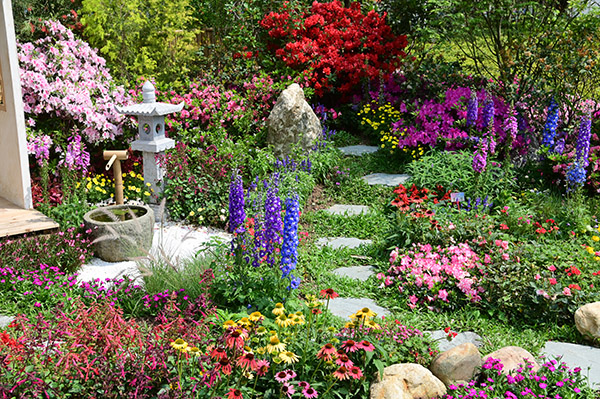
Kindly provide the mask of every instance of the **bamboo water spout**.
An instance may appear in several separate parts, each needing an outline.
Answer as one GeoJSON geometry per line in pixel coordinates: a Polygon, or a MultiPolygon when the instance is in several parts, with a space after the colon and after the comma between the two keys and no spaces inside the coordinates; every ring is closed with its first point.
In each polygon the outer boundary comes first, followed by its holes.
{"type": "Polygon", "coordinates": [[[115,201],[117,205],[121,205],[124,203],[123,194],[123,182],[121,164],[121,160],[128,160],[127,150],[107,150],[103,152],[103,156],[104,160],[108,160],[106,167],[107,172],[112,166],[115,185],[115,201]]]}

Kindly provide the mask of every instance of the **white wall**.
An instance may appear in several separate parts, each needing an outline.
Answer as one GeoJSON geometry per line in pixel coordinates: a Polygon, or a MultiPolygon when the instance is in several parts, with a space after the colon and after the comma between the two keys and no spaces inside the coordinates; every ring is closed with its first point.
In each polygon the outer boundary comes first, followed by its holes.
{"type": "Polygon", "coordinates": [[[26,149],[26,137],[22,98],[13,19],[10,0],[1,0],[0,15],[0,63],[4,86],[4,91],[6,106],[6,111],[0,110],[0,196],[21,207],[27,209],[32,208],[32,201],[28,160],[26,149]]]}

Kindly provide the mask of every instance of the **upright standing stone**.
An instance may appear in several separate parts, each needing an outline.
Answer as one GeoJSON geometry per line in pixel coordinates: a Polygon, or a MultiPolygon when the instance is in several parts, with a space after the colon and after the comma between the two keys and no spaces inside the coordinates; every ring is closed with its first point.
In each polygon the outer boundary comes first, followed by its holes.
{"type": "Polygon", "coordinates": [[[267,138],[267,143],[273,145],[276,157],[282,157],[290,154],[293,145],[298,144],[302,150],[306,150],[310,149],[322,134],[322,128],[318,118],[308,103],[306,102],[303,90],[298,84],[293,83],[281,93],[276,103],[267,120],[268,133],[267,138]]]}

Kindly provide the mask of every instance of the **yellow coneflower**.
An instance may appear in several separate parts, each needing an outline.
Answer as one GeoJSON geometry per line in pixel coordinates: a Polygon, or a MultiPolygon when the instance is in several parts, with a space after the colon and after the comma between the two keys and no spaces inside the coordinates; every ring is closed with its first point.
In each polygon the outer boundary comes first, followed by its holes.
{"type": "Polygon", "coordinates": [[[300,357],[294,353],[290,351],[285,351],[280,353],[279,352],[279,357],[283,362],[287,364],[291,364],[296,362],[298,361],[300,357]]]}
{"type": "Polygon", "coordinates": [[[355,317],[359,319],[366,318],[364,319],[369,319],[376,316],[377,314],[368,308],[366,307],[363,308],[355,313],[356,316],[355,317]]]}
{"type": "Polygon", "coordinates": [[[365,321],[364,325],[368,327],[376,330],[380,330],[381,329],[380,325],[379,325],[372,320],[369,320],[365,321]]]}
{"type": "Polygon", "coordinates": [[[232,320],[228,320],[223,324],[223,328],[226,329],[231,327],[235,327],[238,325],[232,320]]]}
{"type": "Polygon", "coordinates": [[[245,327],[247,327],[251,326],[252,323],[248,317],[243,317],[238,321],[238,325],[245,327]]]}
{"type": "Polygon", "coordinates": [[[266,334],[267,332],[266,328],[264,326],[260,326],[256,331],[256,335],[261,336],[266,334]]]}
{"type": "Polygon", "coordinates": [[[294,324],[297,325],[301,325],[305,324],[305,317],[304,315],[300,310],[293,315],[291,315],[294,321],[294,324]]]}
{"type": "Polygon", "coordinates": [[[178,338],[170,344],[173,349],[180,351],[186,351],[184,350],[188,347],[188,343],[182,339],[180,338],[178,338]]]}
{"type": "Polygon", "coordinates": [[[249,316],[249,320],[255,323],[260,321],[260,320],[265,317],[259,312],[258,311],[251,313],[249,316]]]}
{"type": "Polygon", "coordinates": [[[276,324],[281,327],[286,328],[290,326],[294,323],[294,320],[283,313],[278,316],[275,320],[276,324]]]}
{"type": "Polygon", "coordinates": [[[343,326],[346,328],[354,328],[358,326],[353,322],[348,322],[343,326]]]}
{"type": "Polygon", "coordinates": [[[285,351],[286,347],[286,344],[280,341],[276,334],[270,337],[269,344],[267,344],[266,349],[269,354],[273,353],[274,352],[280,352],[285,351]]]}
{"type": "Polygon", "coordinates": [[[282,303],[277,303],[272,311],[273,314],[277,316],[284,314],[285,314],[285,309],[282,303]]]}
{"type": "Polygon", "coordinates": [[[195,356],[200,356],[200,352],[199,348],[195,347],[190,347],[189,350],[190,353],[195,356]]]}

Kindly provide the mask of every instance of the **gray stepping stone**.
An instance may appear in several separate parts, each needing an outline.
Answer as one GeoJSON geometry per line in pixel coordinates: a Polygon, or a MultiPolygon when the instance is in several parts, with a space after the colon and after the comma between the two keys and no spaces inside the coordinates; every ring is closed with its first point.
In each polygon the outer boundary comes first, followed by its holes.
{"type": "Polygon", "coordinates": [[[316,240],[316,245],[319,247],[327,246],[333,249],[349,248],[351,249],[359,247],[361,245],[368,245],[372,244],[372,240],[363,240],[356,238],[336,237],[338,238],[328,237],[323,237],[316,240]]]}
{"type": "Polygon", "coordinates": [[[393,186],[397,186],[406,182],[411,176],[407,174],[393,174],[379,173],[375,173],[363,177],[362,179],[366,181],[370,185],[378,185],[393,186]]]}
{"type": "Polygon", "coordinates": [[[362,214],[368,213],[369,208],[368,206],[358,205],[348,205],[336,204],[325,210],[328,213],[334,215],[339,215],[356,216],[362,214]]]}
{"type": "Polygon", "coordinates": [[[568,367],[572,369],[579,366],[582,369],[581,374],[588,377],[590,385],[593,389],[600,389],[600,348],[598,348],[582,345],[549,341],[545,345],[541,352],[544,355],[548,358],[554,358],[558,356],[562,356],[562,362],[565,362],[568,367]]]}
{"type": "Polygon", "coordinates": [[[355,313],[359,310],[366,307],[376,313],[377,317],[386,316],[390,314],[388,310],[377,305],[372,299],[366,298],[342,298],[338,297],[329,301],[329,310],[333,315],[347,319],[351,315],[355,313]]]}
{"type": "Polygon", "coordinates": [[[353,266],[351,267],[343,267],[333,270],[333,274],[343,277],[347,277],[358,280],[362,281],[366,281],[368,278],[374,274],[374,268],[371,266],[353,266]]]}
{"type": "Polygon", "coordinates": [[[15,318],[16,317],[10,316],[8,316],[0,315],[0,329],[5,329],[15,318]]]}
{"type": "Polygon", "coordinates": [[[459,333],[453,338],[449,342],[447,339],[448,334],[441,330],[434,331],[428,332],[434,340],[438,342],[440,352],[444,352],[462,344],[467,343],[473,343],[477,348],[481,347],[482,343],[482,338],[477,334],[473,332],[463,332],[459,333]]]}
{"type": "Polygon", "coordinates": [[[340,147],[339,149],[344,155],[348,155],[361,156],[365,154],[369,154],[378,151],[379,147],[375,146],[358,145],[354,145],[352,146],[340,147]]]}

